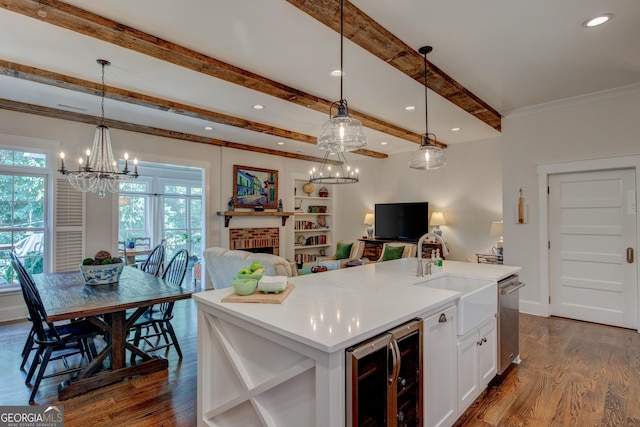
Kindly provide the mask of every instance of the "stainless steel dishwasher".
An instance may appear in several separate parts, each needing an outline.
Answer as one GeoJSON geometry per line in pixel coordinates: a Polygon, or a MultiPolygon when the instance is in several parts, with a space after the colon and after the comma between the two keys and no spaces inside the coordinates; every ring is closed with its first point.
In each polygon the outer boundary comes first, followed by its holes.
{"type": "Polygon", "coordinates": [[[498,355],[499,359],[498,368],[498,375],[502,375],[514,360],[519,357],[519,291],[525,284],[519,281],[519,275],[513,275],[498,281],[498,355]]]}

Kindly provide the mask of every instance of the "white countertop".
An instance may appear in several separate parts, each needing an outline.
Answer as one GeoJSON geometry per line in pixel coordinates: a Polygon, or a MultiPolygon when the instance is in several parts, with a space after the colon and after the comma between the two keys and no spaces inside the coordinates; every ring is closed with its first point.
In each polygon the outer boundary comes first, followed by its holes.
{"type": "MultiPolygon", "coordinates": [[[[289,278],[289,282],[295,284],[295,288],[282,304],[222,303],[221,299],[234,291],[229,288],[198,293],[192,296],[198,302],[321,350],[330,353],[351,346],[458,298],[458,292],[413,285],[425,281],[428,277],[416,277],[416,258],[409,258],[289,278]]],[[[444,272],[430,277],[434,278],[446,274],[498,280],[520,271],[519,267],[444,261],[444,272]]]]}

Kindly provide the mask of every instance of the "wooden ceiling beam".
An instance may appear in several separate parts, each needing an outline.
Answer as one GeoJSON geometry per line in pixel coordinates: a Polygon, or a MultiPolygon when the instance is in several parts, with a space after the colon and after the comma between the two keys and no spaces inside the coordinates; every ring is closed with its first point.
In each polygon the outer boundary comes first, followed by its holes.
{"type": "MultiPolygon", "coordinates": [[[[401,40],[348,1],[344,0],[343,9],[344,20],[343,24],[344,36],[372,54],[391,65],[418,82],[424,85],[424,57],[401,40]]],[[[501,114],[479,98],[436,66],[428,61],[428,88],[432,90],[462,109],[497,130],[501,130],[501,114]]],[[[327,26],[340,33],[340,0],[286,0],[291,4],[327,26]]]]}
{"type": "MultiPolygon", "coordinates": [[[[236,84],[327,114],[329,113],[332,102],[291,87],[192,50],[82,9],[56,0],[0,0],[0,7],[20,14],[131,50],[198,72],[236,84]]],[[[421,143],[421,135],[350,108],[350,115],[360,120],[364,126],[417,144],[421,143]]],[[[447,144],[440,143],[441,147],[447,144]]]]}
{"type": "MultiPolygon", "coordinates": [[[[105,86],[105,97],[110,99],[135,105],[178,114],[261,133],[314,145],[318,142],[316,137],[228,115],[134,92],[109,86],[105,86]]],[[[15,63],[0,59],[0,74],[33,82],[44,84],[91,95],[102,96],[102,83],[93,82],[33,67],[15,63]]],[[[354,153],[375,158],[388,158],[387,154],[364,149],[354,151],[354,153]]]]}
{"type": "MultiPolygon", "coordinates": [[[[223,140],[158,128],[104,118],[104,124],[110,128],[167,138],[198,143],[255,152],[282,157],[319,163],[323,162],[323,158],[247,145],[223,140]]],[[[8,110],[88,124],[97,125],[101,121],[100,117],[57,109],[0,98],[0,109],[8,110]]],[[[328,160],[325,162],[335,165],[339,165],[343,162],[334,160],[328,160]]]]}

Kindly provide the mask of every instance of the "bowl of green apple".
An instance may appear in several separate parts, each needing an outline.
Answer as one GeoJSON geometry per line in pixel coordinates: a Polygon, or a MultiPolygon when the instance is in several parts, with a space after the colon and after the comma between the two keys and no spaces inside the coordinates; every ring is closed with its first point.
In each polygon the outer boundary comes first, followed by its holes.
{"type": "Polygon", "coordinates": [[[233,279],[232,284],[237,295],[251,295],[255,290],[259,280],[263,277],[264,273],[263,263],[254,260],[249,267],[244,267],[239,270],[237,275],[233,279]]]}

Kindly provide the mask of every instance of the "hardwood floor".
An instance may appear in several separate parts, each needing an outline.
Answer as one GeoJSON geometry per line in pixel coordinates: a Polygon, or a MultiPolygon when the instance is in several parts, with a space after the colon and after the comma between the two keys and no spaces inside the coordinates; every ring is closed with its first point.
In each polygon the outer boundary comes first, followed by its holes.
{"type": "MultiPolygon", "coordinates": [[[[521,364],[512,368],[502,382],[496,381],[467,411],[455,425],[464,426],[640,426],[640,335],[635,331],[558,318],[545,318],[522,314],[521,319],[521,364]]],[[[193,300],[177,302],[174,324],[184,355],[181,362],[172,348],[168,354],[169,370],[119,383],[61,403],[65,409],[65,427],[136,426],[169,426],[190,427],[196,425],[196,370],[196,307],[193,300]]],[[[19,370],[19,354],[30,324],[25,322],[0,325],[1,344],[0,349],[0,405],[27,405],[30,388],[24,384],[25,373],[19,370]]],[[[44,379],[35,402],[40,405],[57,404],[56,392],[60,378],[44,379]]]]}
{"type": "MultiPolygon", "coordinates": [[[[142,427],[172,426],[187,427],[196,426],[197,394],[196,389],[197,367],[196,355],[197,315],[196,303],[192,300],[175,302],[173,323],[183,354],[183,360],[179,360],[174,348],[170,348],[167,354],[164,350],[157,353],[166,357],[169,362],[169,370],[135,378],[90,392],[82,396],[61,402],[57,402],[57,386],[64,377],[55,377],[43,380],[34,402],[39,405],[60,404],[64,407],[65,417],[65,427],[137,426],[142,427]]],[[[19,355],[31,324],[24,322],[0,325],[0,334],[2,341],[0,348],[0,405],[27,405],[31,388],[23,383],[27,373],[19,370],[20,360],[19,355]]]]}
{"type": "Polygon", "coordinates": [[[520,314],[520,344],[522,364],[513,366],[501,383],[490,386],[486,393],[473,404],[457,422],[458,426],[640,426],[640,335],[636,331],[553,317],[547,318],[520,314]]]}

